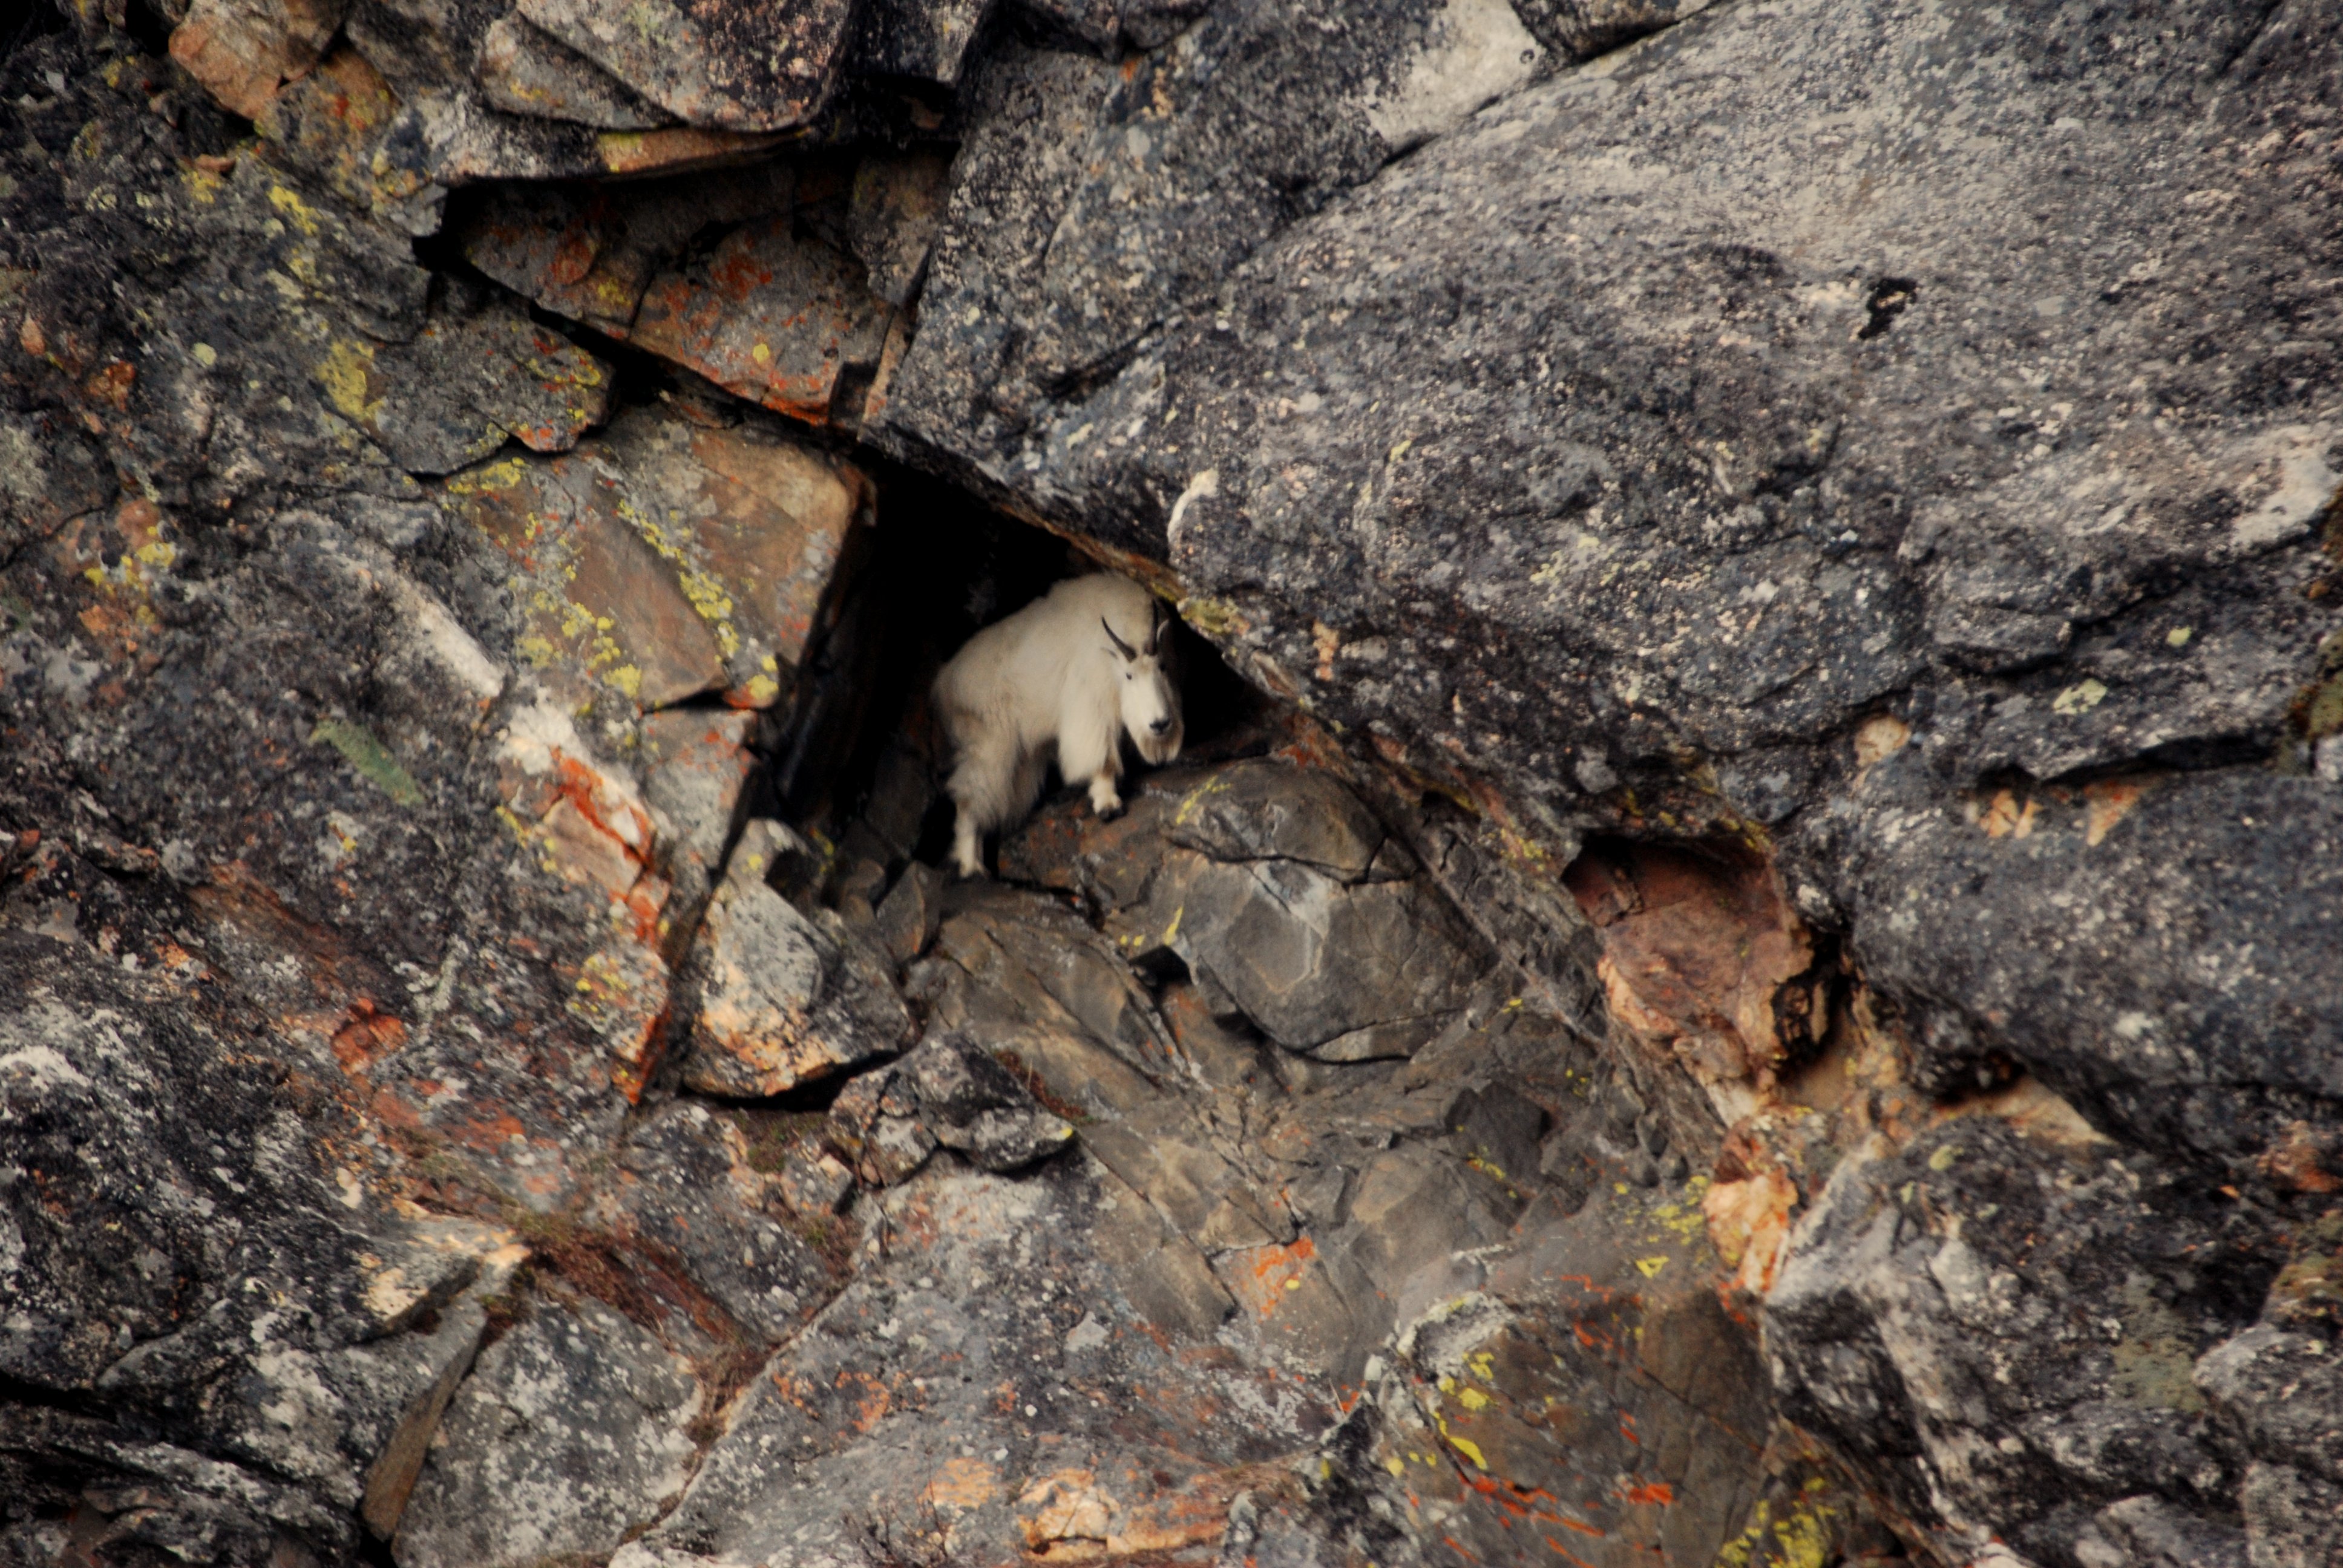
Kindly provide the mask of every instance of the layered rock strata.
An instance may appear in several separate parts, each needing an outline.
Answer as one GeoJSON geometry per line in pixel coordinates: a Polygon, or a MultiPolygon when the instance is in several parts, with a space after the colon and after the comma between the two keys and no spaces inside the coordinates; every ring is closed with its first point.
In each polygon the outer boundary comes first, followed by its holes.
{"type": "Polygon", "coordinates": [[[15,35],[0,89],[0,1563],[1246,1563],[2312,1564],[2343,1553],[2336,1192],[2343,1188],[2343,685],[2339,45],[2309,0],[2213,5],[1262,0],[603,6],[588,0],[80,0],[15,35]],[[917,693],[952,640],[1014,602],[1023,524],[1150,585],[1257,696],[1221,715],[1192,665],[1195,756],[1133,781],[1118,821],[1057,800],[999,844],[996,880],[950,887],[920,856],[937,761],[917,693]]]}

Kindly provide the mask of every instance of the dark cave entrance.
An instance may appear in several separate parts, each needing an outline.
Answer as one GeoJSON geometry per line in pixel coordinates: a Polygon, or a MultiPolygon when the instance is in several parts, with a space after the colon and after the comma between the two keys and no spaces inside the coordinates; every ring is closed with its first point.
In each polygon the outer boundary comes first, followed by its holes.
{"type": "MultiPolygon", "coordinates": [[[[940,794],[944,744],[928,718],[927,692],[938,670],[975,631],[1021,608],[1065,578],[1104,569],[1071,541],[1000,512],[947,481],[858,449],[849,455],[878,486],[874,524],[857,531],[838,575],[825,631],[803,660],[794,706],[773,729],[766,766],[748,804],[750,812],[775,816],[834,844],[841,873],[859,861],[884,866],[889,882],[912,859],[937,865],[949,845],[951,808],[940,794]]],[[[1175,618],[1171,624],[1186,726],[1183,759],[1232,759],[1264,749],[1272,701],[1232,672],[1212,644],[1175,618]]],[[[1066,789],[1053,769],[1045,801],[1066,789]]],[[[1125,738],[1126,768],[1141,768],[1125,738]]]]}

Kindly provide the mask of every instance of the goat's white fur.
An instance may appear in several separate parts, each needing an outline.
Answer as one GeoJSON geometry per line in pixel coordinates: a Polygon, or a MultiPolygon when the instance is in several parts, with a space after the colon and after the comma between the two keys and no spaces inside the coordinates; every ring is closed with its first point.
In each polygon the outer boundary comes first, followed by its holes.
{"type": "Polygon", "coordinates": [[[935,708],[952,746],[954,765],[945,788],[957,807],[952,859],[961,875],[981,875],[980,836],[1020,819],[1033,805],[1052,755],[1068,782],[1087,779],[1091,808],[1104,818],[1120,811],[1121,733],[1127,730],[1147,761],[1161,764],[1177,757],[1184,736],[1179,699],[1161,643],[1166,623],[1148,589],[1122,577],[1101,574],[1061,581],[1041,598],[976,634],[940,672],[933,688],[935,708]]]}

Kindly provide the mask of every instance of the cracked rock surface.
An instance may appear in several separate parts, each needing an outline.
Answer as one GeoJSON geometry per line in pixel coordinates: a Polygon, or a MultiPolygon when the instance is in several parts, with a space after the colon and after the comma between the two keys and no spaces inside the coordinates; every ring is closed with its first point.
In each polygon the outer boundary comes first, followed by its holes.
{"type": "Polygon", "coordinates": [[[1497,1563],[1576,1568],[2304,1568],[2343,1561],[2343,44],[2316,0],[65,0],[7,25],[0,55],[0,1565],[1390,1568],[1497,1563]],[[930,680],[963,638],[1069,574],[1127,574],[1176,614],[1187,754],[1126,776],[1113,820],[1065,791],[999,836],[986,879],[948,882],[930,680]]]}

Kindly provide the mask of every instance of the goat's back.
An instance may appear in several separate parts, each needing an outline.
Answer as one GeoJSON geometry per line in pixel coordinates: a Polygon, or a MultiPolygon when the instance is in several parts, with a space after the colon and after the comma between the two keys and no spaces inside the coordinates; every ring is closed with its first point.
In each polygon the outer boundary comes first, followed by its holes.
{"type": "Polygon", "coordinates": [[[1112,653],[1099,622],[1103,618],[1127,644],[1136,647],[1147,638],[1154,616],[1151,597],[1144,587],[1121,577],[1101,573],[1061,581],[1041,598],[976,633],[940,671],[933,689],[938,706],[956,737],[970,724],[1012,716],[1024,739],[1037,742],[1052,733],[1059,705],[1069,680],[1089,665],[1105,673],[1112,653]]]}

